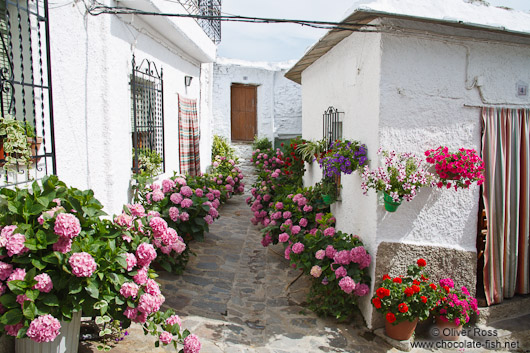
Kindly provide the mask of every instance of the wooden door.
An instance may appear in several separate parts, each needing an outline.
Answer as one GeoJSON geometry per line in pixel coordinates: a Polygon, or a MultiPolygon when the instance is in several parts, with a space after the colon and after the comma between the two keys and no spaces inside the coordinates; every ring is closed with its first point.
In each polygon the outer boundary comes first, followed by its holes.
{"type": "Polygon", "coordinates": [[[256,86],[237,84],[232,84],[231,89],[231,136],[233,141],[253,141],[254,137],[257,133],[257,122],[256,105],[257,91],[256,86]]]}

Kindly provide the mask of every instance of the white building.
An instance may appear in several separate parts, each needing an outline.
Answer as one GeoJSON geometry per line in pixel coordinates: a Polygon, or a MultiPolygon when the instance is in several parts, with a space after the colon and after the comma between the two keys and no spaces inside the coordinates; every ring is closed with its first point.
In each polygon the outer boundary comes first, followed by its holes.
{"type": "MultiPolygon", "coordinates": [[[[302,85],[303,119],[303,138],[317,140],[322,138],[322,130],[314,127],[322,125],[322,114],[331,105],[344,113],[342,120],[343,138],[359,140],[367,145],[372,168],[378,165],[377,148],[423,155],[423,151],[443,145],[456,149],[462,147],[481,150],[481,107],[530,108],[528,85],[530,81],[530,14],[457,0],[381,0],[367,3],[351,10],[343,23],[354,23],[353,31],[330,30],[287,72],[286,77],[302,85]]],[[[375,259],[370,268],[374,288],[380,281],[382,274],[404,274],[407,266],[421,257],[427,259],[433,278],[450,277],[474,290],[477,282],[477,242],[480,188],[475,186],[467,190],[452,191],[424,188],[411,203],[404,202],[396,213],[386,213],[375,191],[363,196],[360,173],[342,176],[342,200],[331,206],[340,230],[360,236],[375,259]]],[[[359,303],[368,326],[379,326],[367,296],[359,303]]],[[[310,186],[322,177],[317,163],[307,168],[305,183],[310,186]]]]}
{"type": "Polygon", "coordinates": [[[302,115],[301,90],[299,86],[284,77],[285,72],[291,67],[294,62],[275,63],[257,62],[250,62],[232,59],[218,58],[214,64],[213,83],[213,103],[214,133],[235,141],[252,141],[255,135],[268,138],[272,141],[276,138],[288,138],[299,136],[302,131],[302,115]]]}
{"type": "MultiPolygon", "coordinates": [[[[123,204],[128,203],[133,166],[132,157],[134,122],[133,114],[137,114],[137,129],[143,145],[157,151],[164,158],[164,175],[170,176],[179,171],[179,96],[196,100],[200,127],[200,148],[201,170],[205,170],[210,163],[212,131],[212,73],[220,32],[220,22],[198,22],[191,18],[140,15],[138,11],[158,13],[196,14],[206,10],[195,1],[172,2],[160,0],[138,1],[134,0],[102,1],[104,7],[95,2],[78,1],[60,6],[54,4],[45,12],[43,0],[30,2],[29,16],[25,7],[27,2],[20,1],[22,35],[18,32],[17,7],[7,6],[11,31],[9,39],[13,44],[14,80],[27,81],[39,85],[44,82],[45,89],[25,87],[27,110],[17,109],[17,119],[35,120],[39,137],[43,133],[45,141],[39,153],[48,155],[40,159],[40,170],[32,177],[55,173],[67,184],[82,189],[91,188],[110,214],[120,211],[123,204]],[[48,66],[51,73],[53,96],[53,115],[48,104],[48,66]],[[46,47],[45,24],[49,24],[49,48],[46,47]],[[18,41],[23,47],[24,58],[19,60],[18,41]],[[114,15],[115,7],[126,7],[130,9],[114,15]],[[52,137],[49,116],[53,116],[55,130],[52,137]],[[138,93],[132,94],[133,75],[138,93]],[[37,111],[31,114],[31,99],[37,111]],[[25,78],[19,80],[20,72],[26,72],[25,78]],[[37,24],[37,9],[42,20],[37,24]],[[137,70],[133,73],[133,56],[137,70]],[[27,74],[30,66],[34,77],[27,74]],[[133,95],[138,103],[133,108],[133,95]],[[45,70],[40,77],[39,70],[45,70]]],[[[220,0],[208,1],[209,11],[220,11],[220,0]]],[[[19,107],[22,87],[14,89],[19,107]]],[[[20,176],[10,177],[7,183],[20,182],[20,176]]]]}

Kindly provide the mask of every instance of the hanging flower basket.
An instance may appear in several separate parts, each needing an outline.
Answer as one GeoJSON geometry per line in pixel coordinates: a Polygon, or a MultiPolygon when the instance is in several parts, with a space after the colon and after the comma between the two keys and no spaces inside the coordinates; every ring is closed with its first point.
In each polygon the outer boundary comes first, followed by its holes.
{"type": "Polygon", "coordinates": [[[385,320],[385,332],[387,336],[395,340],[407,340],[411,338],[414,332],[418,322],[420,318],[415,318],[414,322],[406,320],[399,323],[395,325],[385,320]]]}
{"type": "Polygon", "coordinates": [[[385,210],[389,212],[395,212],[400,205],[401,205],[402,199],[400,198],[399,202],[394,201],[394,200],[390,195],[385,192],[384,193],[384,202],[385,210]]]}
{"type": "Polygon", "coordinates": [[[60,321],[61,326],[59,335],[51,342],[46,342],[38,343],[29,338],[19,339],[15,339],[15,353],[78,353],[78,347],[80,331],[81,312],[75,312],[72,316],[72,320],[68,322],[60,321]]]}

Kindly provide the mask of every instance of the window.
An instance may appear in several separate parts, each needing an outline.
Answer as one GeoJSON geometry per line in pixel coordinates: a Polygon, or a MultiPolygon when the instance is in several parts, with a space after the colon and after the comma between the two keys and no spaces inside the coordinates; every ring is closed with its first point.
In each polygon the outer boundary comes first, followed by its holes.
{"type": "Polygon", "coordinates": [[[164,137],[163,90],[163,85],[162,70],[159,72],[155,64],[145,59],[137,66],[133,55],[132,67],[133,65],[132,74],[130,80],[132,108],[131,122],[132,128],[133,162],[132,169],[134,173],[145,172],[151,175],[155,175],[165,172],[164,137]]]}
{"type": "Polygon", "coordinates": [[[325,139],[327,143],[327,148],[329,149],[332,143],[336,140],[342,139],[342,118],[343,112],[340,112],[335,108],[331,106],[323,113],[323,139],[325,139]]]}
{"type": "Polygon", "coordinates": [[[25,183],[41,178],[45,175],[56,173],[53,121],[48,12],[47,2],[43,0],[0,0],[0,111],[2,123],[16,119],[21,129],[19,139],[27,139],[27,156],[20,162],[20,153],[8,154],[9,145],[13,143],[13,133],[0,137],[0,187],[25,183]]]}

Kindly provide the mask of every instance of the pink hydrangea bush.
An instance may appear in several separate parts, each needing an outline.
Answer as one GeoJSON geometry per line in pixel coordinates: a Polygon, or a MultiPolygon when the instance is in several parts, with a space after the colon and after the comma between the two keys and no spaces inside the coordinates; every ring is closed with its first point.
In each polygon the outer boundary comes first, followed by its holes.
{"type": "Polygon", "coordinates": [[[483,160],[478,155],[476,150],[461,148],[456,152],[450,152],[448,148],[441,146],[436,149],[432,149],[425,152],[426,162],[434,165],[439,180],[436,184],[438,188],[445,188],[450,189],[452,186],[456,191],[459,188],[467,188],[475,182],[480,185],[485,181],[484,172],[485,168],[483,160]]]}
{"type": "Polygon", "coordinates": [[[243,174],[240,168],[236,164],[235,160],[222,156],[216,155],[213,161],[211,170],[209,171],[212,181],[218,185],[224,185],[229,196],[243,194],[244,191],[243,174]]]}

